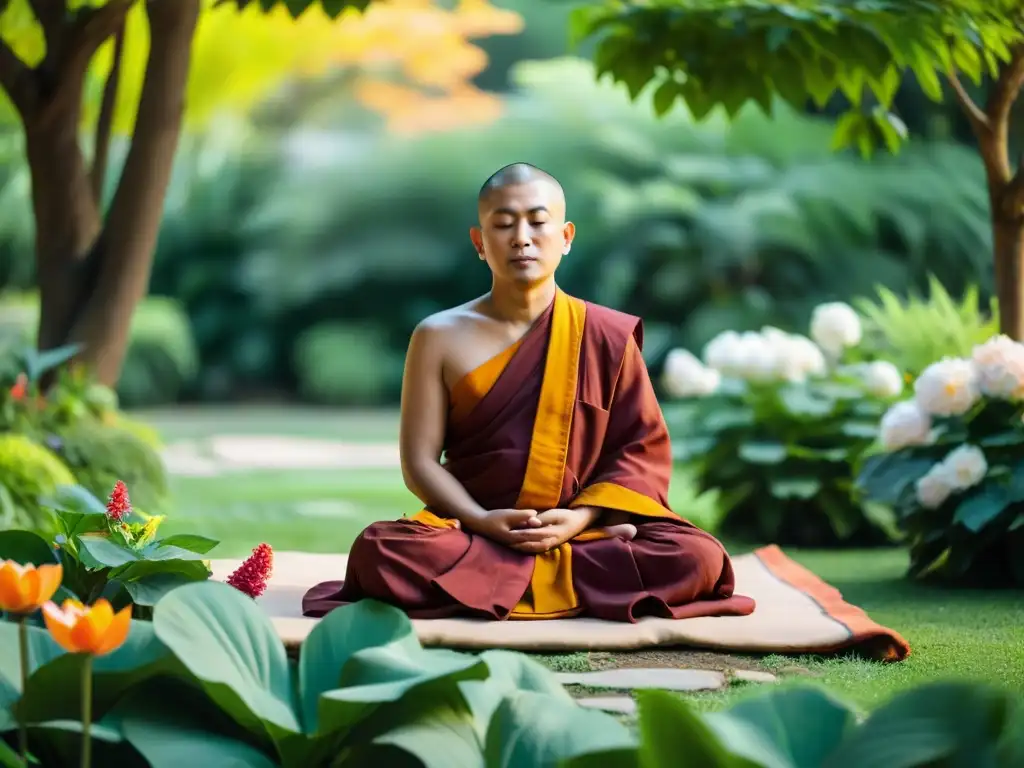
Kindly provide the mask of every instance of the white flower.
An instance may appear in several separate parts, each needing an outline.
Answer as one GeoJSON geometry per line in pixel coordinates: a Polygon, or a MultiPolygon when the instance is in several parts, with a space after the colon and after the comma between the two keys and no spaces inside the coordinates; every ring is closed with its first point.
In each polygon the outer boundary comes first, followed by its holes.
{"type": "Polygon", "coordinates": [[[982,450],[976,446],[965,444],[959,446],[948,454],[942,462],[944,473],[951,485],[958,490],[962,490],[972,487],[983,480],[988,470],[987,460],[982,450]]]}
{"type": "Polygon", "coordinates": [[[1024,346],[1001,333],[973,349],[972,359],[978,371],[979,386],[982,393],[989,396],[1007,400],[1018,400],[1024,398],[1024,346]]]}
{"type": "Polygon", "coordinates": [[[705,366],[691,353],[684,349],[673,349],[666,357],[663,373],[663,382],[667,391],[671,396],[679,398],[708,395],[716,390],[720,381],[720,373],[705,366]]]}
{"type": "Polygon", "coordinates": [[[889,453],[905,447],[927,444],[931,430],[931,417],[913,400],[906,400],[893,404],[883,416],[880,422],[879,439],[883,449],[889,453]]]}
{"type": "Polygon", "coordinates": [[[875,361],[866,365],[861,373],[866,389],[872,394],[878,397],[887,398],[896,397],[903,391],[904,383],[901,373],[893,364],[887,361],[875,361]]]}
{"type": "Polygon", "coordinates": [[[980,398],[980,385],[977,367],[972,361],[959,358],[945,358],[928,366],[920,375],[915,382],[914,388],[917,401],[922,408],[934,416],[946,416],[961,415],[967,412],[980,398]]]}
{"type": "Polygon", "coordinates": [[[741,357],[736,371],[740,377],[753,381],[766,382],[775,379],[778,373],[780,361],[780,351],[777,346],[760,334],[753,332],[744,332],[740,337],[739,353],[741,357]]]}
{"type": "Polygon", "coordinates": [[[827,302],[819,305],[813,310],[810,327],[810,336],[825,352],[838,357],[845,348],[857,345],[862,339],[862,328],[859,316],[848,304],[841,302],[827,302]]]}
{"type": "Polygon", "coordinates": [[[703,355],[704,361],[708,366],[726,375],[736,375],[742,360],[743,349],[740,335],[733,331],[724,331],[711,340],[705,347],[703,355]]]}
{"type": "Polygon", "coordinates": [[[949,497],[953,489],[950,479],[942,464],[937,464],[925,475],[916,481],[915,487],[917,500],[924,508],[933,509],[940,507],[949,497]]]}

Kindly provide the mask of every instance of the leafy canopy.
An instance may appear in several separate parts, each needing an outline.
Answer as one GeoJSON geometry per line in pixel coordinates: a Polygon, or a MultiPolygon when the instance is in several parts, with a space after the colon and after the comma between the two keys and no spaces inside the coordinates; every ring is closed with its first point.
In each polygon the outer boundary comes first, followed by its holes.
{"type": "Polygon", "coordinates": [[[681,98],[698,120],[721,104],[731,117],[752,99],[768,114],[776,96],[802,110],[809,99],[822,108],[837,94],[845,96],[851,107],[835,126],[834,149],[855,145],[867,156],[878,143],[896,152],[906,132],[902,122],[888,111],[905,72],[913,72],[927,97],[939,102],[945,97],[941,80],[951,72],[960,72],[978,85],[985,73],[995,77],[1002,63],[1011,60],[1011,45],[1024,40],[1024,5],[1017,0],[789,0],[783,3],[764,0],[608,0],[573,11],[573,42],[600,37],[595,59],[599,77],[607,74],[626,85],[633,99],[649,84],[655,89],[653,99],[657,114],[664,114],[681,98]]]}
{"type": "MultiPolygon", "coordinates": [[[[219,110],[243,111],[290,77],[316,77],[341,66],[375,71],[360,78],[354,89],[361,103],[389,117],[392,128],[447,126],[451,121],[493,120],[499,107],[498,98],[474,88],[469,81],[487,66],[487,56],[470,38],[519,33],[524,25],[519,14],[489,5],[487,0],[462,0],[453,8],[434,0],[392,0],[385,4],[362,0],[205,0],[193,42],[191,67],[186,95],[186,121],[195,128],[206,124],[219,110]],[[439,92],[427,97],[426,88],[439,92]]],[[[124,49],[113,131],[126,135],[132,132],[149,53],[148,27],[142,2],[136,2],[126,16],[124,49]]],[[[46,53],[43,31],[26,0],[10,0],[5,11],[0,0],[0,36],[27,65],[36,66],[46,53]]],[[[105,82],[113,60],[114,42],[111,38],[97,53],[87,74],[82,117],[84,126],[94,125],[99,112],[105,82]]],[[[106,0],[68,0],[69,10],[106,4],[106,0]]],[[[0,89],[0,118],[13,119],[14,113],[0,89]]]]}

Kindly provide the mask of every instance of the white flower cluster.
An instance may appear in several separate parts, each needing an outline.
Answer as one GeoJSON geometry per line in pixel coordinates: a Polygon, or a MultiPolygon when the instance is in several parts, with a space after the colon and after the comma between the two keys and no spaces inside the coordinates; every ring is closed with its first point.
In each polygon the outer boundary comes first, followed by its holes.
{"type": "Polygon", "coordinates": [[[975,347],[970,358],[944,358],[928,366],[914,382],[914,398],[893,405],[882,419],[880,426],[880,441],[886,452],[909,446],[926,444],[929,440],[933,418],[965,415],[983,396],[1012,401],[1024,400],[1024,345],[1003,335],[998,335],[975,347]]]}
{"type": "Polygon", "coordinates": [[[988,469],[988,463],[982,450],[974,445],[964,444],[951,451],[945,458],[930,469],[928,473],[918,480],[915,487],[917,500],[924,508],[933,509],[940,507],[952,493],[966,490],[980,483],[986,476],[988,469]]]}
{"type": "Polygon", "coordinates": [[[708,366],[723,375],[751,381],[764,382],[781,380],[795,382],[804,381],[808,376],[824,373],[826,369],[826,362],[821,350],[807,337],[787,333],[772,327],[765,327],[759,332],[745,332],[725,331],[714,338],[705,347],[703,357],[708,366]]]}
{"type": "Polygon", "coordinates": [[[717,390],[721,378],[719,372],[706,366],[690,352],[684,349],[673,349],[666,357],[663,372],[663,383],[667,392],[674,397],[680,398],[710,395],[717,390]]]}

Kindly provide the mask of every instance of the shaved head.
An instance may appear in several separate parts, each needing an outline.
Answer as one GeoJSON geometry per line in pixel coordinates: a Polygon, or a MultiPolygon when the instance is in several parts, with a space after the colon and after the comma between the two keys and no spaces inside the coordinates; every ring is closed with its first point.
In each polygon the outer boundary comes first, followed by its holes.
{"type": "Polygon", "coordinates": [[[568,254],[575,234],[575,225],[565,220],[566,204],[563,186],[550,174],[528,163],[515,163],[497,170],[481,187],[478,198],[479,226],[470,228],[471,239],[481,259],[487,262],[496,281],[534,285],[550,278],[564,255],[568,254]]]}
{"type": "Polygon", "coordinates": [[[560,183],[552,175],[541,169],[528,163],[518,162],[503,167],[490,176],[484,183],[480,189],[477,202],[484,202],[494,191],[513,186],[517,186],[537,182],[542,182],[550,185],[557,190],[558,195],[564,202],[564,191],[560,183]]]}

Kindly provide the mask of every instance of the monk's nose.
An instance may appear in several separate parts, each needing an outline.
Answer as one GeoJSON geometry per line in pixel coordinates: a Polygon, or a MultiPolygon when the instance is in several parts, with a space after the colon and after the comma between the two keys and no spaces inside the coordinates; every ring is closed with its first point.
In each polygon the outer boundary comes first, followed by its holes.
{"type": "Polygon", "coordinates": [[[525,248],[532,244],[532,239],[530,235],[530,230],[528,222],[520,220],[514,229],[512,242],[511,244],[513,248],[525,248]]]}

